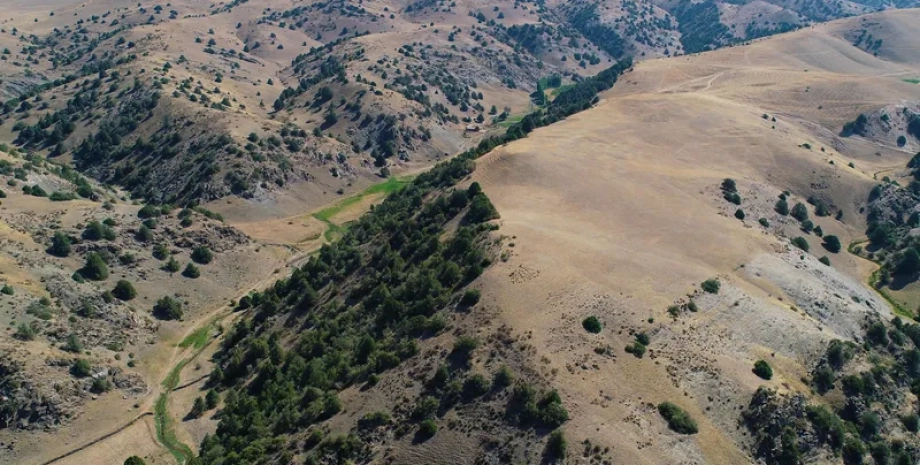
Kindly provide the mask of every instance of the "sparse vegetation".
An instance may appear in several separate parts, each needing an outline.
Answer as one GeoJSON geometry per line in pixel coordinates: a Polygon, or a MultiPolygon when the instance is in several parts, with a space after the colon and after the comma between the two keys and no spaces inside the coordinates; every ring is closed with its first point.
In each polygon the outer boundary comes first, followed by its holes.
{"type": "Polygon", "coordinates": [[[719,292],[721,285],[720,281],[714,278],[712,279],[708,279],[701,284],[701,288],[706,292],[712,294],[716,294],[719,292]]]}
{"type": "Polygon", "coordinates": [[[166,296],[159,299],[153,307],[153,314],[158,318],[166,320],[177,320],[182,318],[183,314],[182,303],[169,296],[166,296]]]}
{"type": "Polygon", "coordinates": [[[595,316],[589,316],[583,320],[582,325],[586,331],[590,332],[595,334],[600,333],[603,327],[599,319],[595,316]]]}
{"type": "Polygon", "coordinates": [[[768,380],[772,379],[773,373],[772,367],[764,360],[759,360],[754,364],[753,373],[764,380],[768,380]]]}
{"type": "Polygon", "coordinates": [[[673,403],[667,402],[663,402],[658,405],[658,410],[660,414],[668,423],[670,429],[681,434],[696,434],[698,431],[698,427],[695,421],[682,409],[673,403]]]}
{"type": "Polygon", "coordinates": [[[116,298],[123,301],[129,301],[134,299],[137,295],[137,293],[133,286],[129,281],[125,280],[119,280],[112,291],[112,295],[116,298]]]}

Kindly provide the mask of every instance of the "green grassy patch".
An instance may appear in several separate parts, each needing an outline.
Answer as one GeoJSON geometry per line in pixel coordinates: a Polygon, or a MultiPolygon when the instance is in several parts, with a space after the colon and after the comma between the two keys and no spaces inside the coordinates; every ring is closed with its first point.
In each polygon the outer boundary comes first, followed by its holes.
{"type": "Polygon", "coordinates": [[[326,240],[330,242],[341,235],[344,231],[343,227],[332,222],[330,219],[337,215],[347,208],[358,203],[365,198],[369,196],[381,194],[385,196],[399,190],[408,185],[412,181],[412,176],[398,178],[392,177],[383,182],[371,186],[366,189],[331,206],[312,214],[313,217],[326,224],[327,229],[323,234],[326,240]]]}
{"type": "Polygon", "coordinates": [[[520,122],[528,113],[521,113],[523,114],[510,115],[503,121],[496,123],[500,127],[506,128],[520,122]]]}
{"type": "Polygon", "coordinates": [[[920,78],[906,78],[908,79],[903,79],[904,82],[912,84],[920,84],[920,78]]]}
{"type": "Polygon", "coordinates": [[[877,260],[872,260],[857,253],[856,248],[868,243],[868,240],[856,241],[850,243],[847,248],[848,252],[861,258],[871,261],[880,267],[870,275],[867,283],[869,287],[875,290],[894,310],[896,314],[911,320],[916,316],[904,305],[893,297],[887,288],[875,286],[878,279],[878,275],[881,269],[881,265],[877,260]]]}
{"type": "Polygon", "coordinates": [[[208,341],[212,327],[209,324],[196,330],[179,343],[179,347],[183,348],[194,347],[195,349],[199,349],[205,346],[208,341]]]}
{"type": "Polygon", "coordinates": [[[550,94],[554,98],[564,91],[572,88],[575,87],[575,84],[567,84],[551,90],[550,94]]]}
{"type": "Polygon", "coordinates": [[[158,441],[173,455],[179,465],[188,463],[195,458],[195,454],[189,446],[179,441],[173,428],[172,419],[169,414],[168,407],[168,399],[169,395],[178,384],[182,370],[195,356],[183,360],[175,366],[170,372],[162,384],[164,390],[157,399],[154,408],[156,433],[158,441]]]}

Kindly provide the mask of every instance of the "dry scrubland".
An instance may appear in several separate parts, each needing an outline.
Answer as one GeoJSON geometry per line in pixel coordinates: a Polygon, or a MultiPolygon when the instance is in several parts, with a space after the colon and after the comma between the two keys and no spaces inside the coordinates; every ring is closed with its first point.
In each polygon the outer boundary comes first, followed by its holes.
{"type": "MultiPolygon", "coordinates": [[[[888,140],[837,136],[843,124],[882,107],[920,101],[920,86],[903,80],[920,77],[920,11],[908,10],[845,20],[710,53],[641,62],[592,108],[481,157],[470,181],[479,181],[500,213],[501,256],[474,285],[484,292],[481,305],[457,318],[451,333],[426,340],[415,360],[385,374],[376,389],[348,388],[339,395],[346,409],[324,425],[334,431],[346,431],[365,414],[396,405],[403,409],[423,388],[419,381],[462,329],[496,345],[514,338],[503,358],[517,370],[543,377],[560,392],[571,419],[564,427],[575,455],[584,439],[601,446],[614,464],[750,463],[750,444],[738,417],[762,383],[783,391],[808,391],[802,381],[832,338],[861,338],[865,316],[891,317],[889,306],[864,283],[876,265],[845,253],[825,253],[817,237],[808,234],[811,253],[800,252],[786,238],[802,235],[796,222],[772,211],[778,193],[790,191],[790,204],[815,195],[844,216],[815,218],[815,223],[847,244],[864,236],[866,197],[881,175],[904,180],[904,167],[917,145],[900,147],[888,140]],[[689,437],[670,432],[654,407],[663,400],[679,404],[699,422],[700,434],[689,437]],[[719,185],[725,177],[736,179],[746,220],[735,219],[736,206],[723,200],[719,185]],[[868,28],[886,44],[874,55],[852,45],[853,35],[868,28]],[[644,359],[622,351],[642,331],[651,339],[644,359]],[[776,372],[771,382],[758,379],[750,370],[757,359],[768,360],[776,372]],[[583,331],[581,321],[595,314],[605,326],[599,335],[583,331]],[[722,289],[715,295],[700,291],[700,282],[718,277],[722,289]],[[829,267],[817,261],[822,254],[831,258],[829,267]],[[685,309],[692,299],[699,311],[685,309]]],[[[151,321],[130,343],[142,361],[135,370],[144,388],[130,395],[115,391],[85,402],[85,411],[70,424],[50,432],[0,433],[0,442],[16,445],[11,452],[0,452],[0,463],[40,464],[114,430],[153,408],[164,378],[175,365],[198,349],[175,345],[202,327],[210,340],[218,330],[206,323],[232,299],[283,276],[285,263],[314,249],[339,227],[382,198],[380,190],[341,204],[336,190],[358,192],[378,179],[367,158],[350,161],[343,180],[322,163],[309,181],[247,198],[219,199],[206,206],[227,216],[227,224],[196,217],[196,224],[241,240],[226,246],[195,282],[163,273],[152,257],[113,272],[105,288],[123,275],[136,283],[139,296],[128,309],[143,323],[152,303],[167,292],[188,299],[185,323],[151,321]]],[[[43,296],[47,277],[65,278],[83,262],[80,258],[54,259],[44,253],[49,226],[75,230],[88,220],[115,215],[126,231],[118,246],[150,255],[129,239],[140,206],[117,203],[114,212],[104,211],[100,202],[54,203],[9,189],[0,214],[5,253],[0,259],[3,281],[14,283],[19,298],[43,296]]],[[[269,104],[296,77],[285,67],[295,55],[317,43],[279,28],[276,39],[287,46],[260,48],[221,85],[222,92],[247,108],[226,113],[183,111],[184,101],[171,102],[168,112],[229,130],[235,139],[278,130],[284,121],[318,125],[319,116],[301,105],[273,121],[258,102],[269,104]]],[[[290,2],[249,3],[223,15],[185,18],[128,31],[149,52],[136,67],[160,65],[183,54],[197,66],[173,69],[175,82],[188,77],[210,81],[221,60],[190,45],[212,27],[221,46],[241,48],[244,36],[272,42],[263,28],[235,25],[290,2]]],[[[394,463],[472,463],[485,434],[454,411],[443,423],[458,422],[422,445],[381,439],[394,463]]],[[[54,464],[119,463],[134,453],[156,465],[175,461],[158,443],[152,416],[144,416],[128,428],[54,464]]],[[[194,447],[218,425],[213,410],[200,419],[183,421],[211,368],[212,343],[180,376],[169,402],[177,439],[194,447]]],[[[69,24],[76,5],[15,2],[0,6],[4,27],[32,25],[48,31],[69,24]]],[[[371,36],[358,39],[371,63],[409,41],[444,40],[399,17],[371,36]]],[[[397,172],[412,173],[473,143],[445,125],[427,156],[399,166],[397,172]]],[[[489,104],[526,109],[526,91],[510,91],[493,83],[479,87],[489,104]]],[[[33,352],[35,368],[62,351],[30,342],[15,349],[33,352]]],[[[401,108],[409,104],[387,91],[370,105],[401,108]]],[[[125,365],[111,350],[98,348],[91,355],[104,363],[125,365]]],[[[29,178],[51,192],[64,181],[48,176],[29,178]]],[[[332,153],[348,146],[330,137],[321,150],[332,153]]],[[[492,355],[474,361],[478,370],[494,370],[492,355]]],[[[102,14],[115,3],[90,2],[84,7],[102,14]]],[[[536,16],[518,12],[507,15],[511,22],[534,21],[536,16]]],[[[207,12],[198,2],[174,2],[187,11],[207,12]]],[[[188,248],[178,247],[180,261],[187,262],[188,248]]],[[[476,19],[449,17],[467,27],[476,19]]],[[[7,311],[0,318],[5,327],[13,316],[7,311]]],[[[575,64],[549,61],[554,66],[575,68],[575,64]]],[[[530,446],[542,439],[525,434],[530,446]]],[[[367,68],[363,60],[347,71],[367,68]]],[[[432,13],[431,21],[448,20],[432,13]]]]}
{"type": "Polygon", "coordinates": [[[745,434],[737,427],[739,414],[762,381],[750,372],[754,361],[763,358],[773,365],[777,374],[767,384],[783,391],[808,389],[800,383],[831,339],[861,337],[863,317],[872,313],[890,319],[890,308],[864,284],[874,265],[843,253],[824,252],[817,237],[808,235],[812,253],[803,253],[783,237],[803,235],[790,219],[772,212],[777,194],[787,189],[798,202],[814,194],[845,213],[841,222],[829,217],[814,220],[825,232],[838,235],[845,244],[864,235],[864,218],[860,213],[877,172],[903,167],[913,151],[835,136],[843,123],[866,111],[895,102],[920,100],[920,87],[901,81],[920,72],[916,34],[903,33],[920,22],[920,11],[907,11],[842,21],[707,54],[638,63],[596,107],[494,151],[480,160],[472,179],[481,183],[501,214],[501,233],[510,238],[509,259],[486,272],[483,292],[502,309],[496,319],[520,333],[532,331],[537,355],[562,391],[573,420],[566,428],[574,438],[612,447],[614,463],[748,463],[745,434]],[[667,400],[678,403],[700,421],[701,434],[688,438],[669,432],[651,405],[667,400]],[[866,21],[890,32],[891,49],[874,57],[853,47],[843,36],[866,21]],[[736,207],[722,199],[718,184],[726,177],[736,179],[747,219],[740,221],[733,216],[736,207]],[[621,351],[640,330],[650,335],[649,357],[638,359],[621,351]],[[671,318],[666,309],[693,296],[700,309],[671,318]],[[583,332],[580,321],[596,314],[606,326],[599,336],[583,332]],[[700,282],[717,276],[723,285],[719,296],[700,294],[700,282]],[[597,355],[594,347],[612,346],[615,357],[597,355]],[[830,256],[830,268],[817,261],[821,255],[830,256]],[[757,223],[760,216],[769,220],[767,229],[757,223]]]}

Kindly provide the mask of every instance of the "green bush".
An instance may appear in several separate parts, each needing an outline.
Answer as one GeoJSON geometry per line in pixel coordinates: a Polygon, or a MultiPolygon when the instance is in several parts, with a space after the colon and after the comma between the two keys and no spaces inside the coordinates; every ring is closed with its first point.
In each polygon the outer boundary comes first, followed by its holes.
{"type": "Polygon", "coordinates": [[[822,256],[819,260],[821,263],[827,266],[830,266],[831,264],[830,259],[826,256],[822,256]]]}
{"type": "Polygon", "coordinates": [[[514,375],[508,366],[502,365],[494,375],[492,384],[498,389],[501,389],[508,386],[512,384],[514,380],[514,375]]]}
{"type": "Polygon", "coordinates": [[[465,398],[472,399],[486,394],[491,388],[489,381],[483,376],[477,373],[470,376],[463,382],[463,394],[465,398]]]}
{"type": "Polygon", "coordinates": [[[109,272],[105,261],[100,254],[93,252],[88,255],[84,266],[79,270],[79,274],[85,278],[96,281],[101,281],[107,279],[109,275],[109,272]]]}
{"type": "Polygon", "coordinates": [[[802,250],[808,252],[810,247],[807,241],[804,237],[799,236],[792,239],[792,244],[802,250]]]}
{"type": "Polygon", "coordinates": [[[76,199],[76,194],[71,192],[67,192],[55,191],[48,197],[52,201],[70,201],[76,199]]]}
{"type": "Polygon", "coordinates": [[[433,419],[438,410],[440,403],[436,398],[427,395],[418,401],[412,411],[412,418],[419,420],[426,420],[433,419]]]}
{"type": "Polygon", "coordinates": [[[739,208],[739,209],[736,210],[734,215],[737,219],[742,220],[746,219],[745,218],[745,214],[743,210],[739,208]]]}
{"type": "Polygon", "coordinates": [[[170,252],[167,246],[163,244],[156,244],[153,249],[152,253],[153,257],[159,260],[164,260],[170,256],[170,252]]]}
{"type": "Polygon", "coordinates": [[[153,310],[154,315],[158,318],[168,320],[176,320],[181,319],[183,315],[182,303],[168,296],[164,296],[154,305],[153,310]]]}
{"type": "Polygon", "coordinates": [[[60,257],[66,257],[70,255],[72,248],[70,239],[67,235],[60,231],[56,231],[53,236],[51,244],[47,250],[46,250],[49,254],[60,257]]]}
{"type": "Polygon", "coordinates": [[[548,437],[545,455],[549,458],[557,460],[562,460],[565,458],[567,450],[567,442],[563,432],[558,429],[551,432],[548,437]]]}
{"type": "Polygon", "coordinates": [[[70,372],[73,376],[80,377],[85,377],[91,375],[92,369],[88,361],[81,358],[76,359],[71,367],[70,372]]]}
{"type": "Polygon", "coordinates": [[[161,210],[154,206],[148,204],[141,208],[138,212],[137,216],[142,219],[153,218],[160,216],[161,210]]]}
{"type": "Polygon", "coordinates": [[[761,226],[765,227],[769,227],[769,221],[765,218],[761,217],[758,221],[761,226]]]}
{"type": "Polygon", "coordinates": [[[582,323],[584,329],[589,332],[596,334],[601,332],[603,328],[602,324],[597,317],[592,315],[584,319],[582,323]]]}
{"type": "Polygon", "coordinates": [[[841,243],[838,237],[834,235],[828,235],[823,238],[824,240],[823,244],[825,248],[829,251],[833,253],[838,253],[841,249],[841,243]]]}
{"type": "Polygon", "coordinates": [[[717,294],[719,292],[721,285],[720,281],[716,278],[712,278],[702,282],[701,287],[705,292],[713,294],[717,294]]]}
{"type": "Polygon", "coordinates": [[[789,214],[789,209],[788,204],[785,198],[780,198],[775,205],[775,211],[781,215],[785,216],[789,214]]]}
{"type": "Polygon", "coordinates": [[[641,343],[637,341],[632,344],[626,346],[625,351],[632,354],[638,358],[643,358],[647,350],[646,346],[641,343]]]}
{"type": "Polygon", "coordinates": [[[858,439],[852,436],[847,436],[844,442],[842,452],[842,456],[844,464],[849,465],[862,465],[864,462],[864,458],[866,451],[864,444],[858,439]]]}
{"type": "Polygon", "coordinates": [[[418,435],[423,438],[430,438],[434,436],[438,430],[438,426],[432,419],[428,419],[423,421],[419,424],[418,435]]]}
{"type": "Polygon", "coordinates": [[[695,421],[682,409],[673,403],[667,402],[663,402],[658,405],[658,410],[660,414],[668,423],[670,429],[681,434],[696,434],[698,431],[698,427],[695,421]]]}
{"type": "Polygon", "coordinates": [[[4,284],[0,289],[0,293],[11,296],[15,294],[14,288],[8,284],[4,284]]]}
{"type": "Polygon", "coordinates": [[[791,216],[796,219],[802,222],[808,219],[808,211],[807,207],[803,204],[798,201],[794,206],[791,211],[791,216]]]}
{"type": "Polygon", "coordinates": [[[99,394],[106,392],[112,389],[112,384],[107,378],[103,377],[99,377],[93,379],[91,386],[90,391],[94,393],[99,394]]]}
{"type": "Polygon", "coordinates": [[[107,240],[113,240],[117,237],[115,231],[111,228],[97,221],[91,221],[84,230],[82,234],[83,239],[91,241],[96,241],[104,239],[107,240]]]}
{"type": "Polygon", "coordinates": [[[193,405],[188,415],[192,418],[200,418],[207,409],[205,401],[201,396],[195,398],[193,405]]]}
{"type": "Polygon", "coordinates": [[[136,456],[132,456],[125,460],[125,461],[123,465],[146,465],[145,461],[140,458],[141,457],[136,456]]]}
{"type": "Polygon", "coordinates": [[[33,329],[31,325],[24,323],[20,323],[17,325],[17,329],[13,336],[17,339],[25,341],[30,341],[35,339],[36,333],[35,329],[33,329]]]}
{"type": "Polygon", "coordinates": [[[467,307],[470,307],[474,306],[479,302],[481,295],[480,291],[477,289],[469,289],[465,291],[460,300],[460,304],[467,307]]]}
{"type": "Polygon", "coordinates": [[[478,194],[471,199],[469,209],[464,219],[468,223],[475,224],[499,218],[499,214],[487,196],[483,194],[478,194]]]}
{"type": "Polygon", "coordinates": [[[206,264],[210,263],[213,259],[213,253],[207,247],[203,246],[194,247],[191,257],[194,262],[201,264],[206,264]]]}
{"type": "Polygon", "coordinates": [[[182,273],[182,275],[188,278],[194,279],[200,277],[200,272],[199,268],[194,265],[193,263],[189,262],[186,266],[182,273]]]}
{"type": "Polygon", "coordinates": [[[65,340],[64,344],[61,348],[67,352],[76,353],[80,353],[84,350],[84,346],[75,333],[71,333],[65,340]]]}
{"type": "Polygon", "coordinates": [[[920,416],[916,413],[912,412],[908,414],[901,417],[902,423],[907,430],[915,433],[920,431],[920,416]]]}
{"type": "Polygon", "coordinates": [[[770,365],[766,361],[762,360],[759,360],[754,364],[753,373],[764,380],[768,380],[772,379],[773,371],[770,365]]]}
{"type": "Polygon", "coordinates": [[[216,390],[210,389],[207,393],[205,398],[206,406],[208,410],[216,408],[218,406],[220,399],[220,394],[216,390]]]}
{"type": "Polygon", "coordinates": [[[170,257],[168,261],[164,265],[162,269],[168,272],[173,273],[180,271],[181,266],[177,260],[173,257],[170,257]]]}
{"type": "Polygon", "coordinates": [[[150,228],[145,225],[141,225],[139,228],[137,233],[135,237],[137,241],[144,242],[149,242],[153,240],[154,236],[153,232],[150,228]]]}
{"type": "Polygon", "coordinates": [[[129,301],[133,299],[137,296],[136,290],[130,282],[126,280],[119,280],[112,291],[112,295],[120,300],[125,301],[129,301]]]}

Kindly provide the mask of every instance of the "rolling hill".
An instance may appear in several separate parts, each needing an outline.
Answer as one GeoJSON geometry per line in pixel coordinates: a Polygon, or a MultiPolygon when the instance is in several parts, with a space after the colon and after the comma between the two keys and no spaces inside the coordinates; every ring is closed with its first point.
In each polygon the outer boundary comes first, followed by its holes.
{"type": "Polygon", "coordinates": [[[654,463],[849,463],[884,456],[904,462],[920,459],[916,394],[920,372],[920,327],[911,323],[920,300],[917,166],[920,76],[919,10],[893,10],[818,24],[812,22],[908,4],[543,2],[497,5],[474,2],[276,2],[120,4],[1,6],[0,47],[5,47],[3,93],[30,95],[6,104],[0,136],[16,143],[0,147],[0,176],[6,183],[0,214],[4,323],[0,415],[0,463],[119,463],[136,454],[149,463],[654,463]]]}

